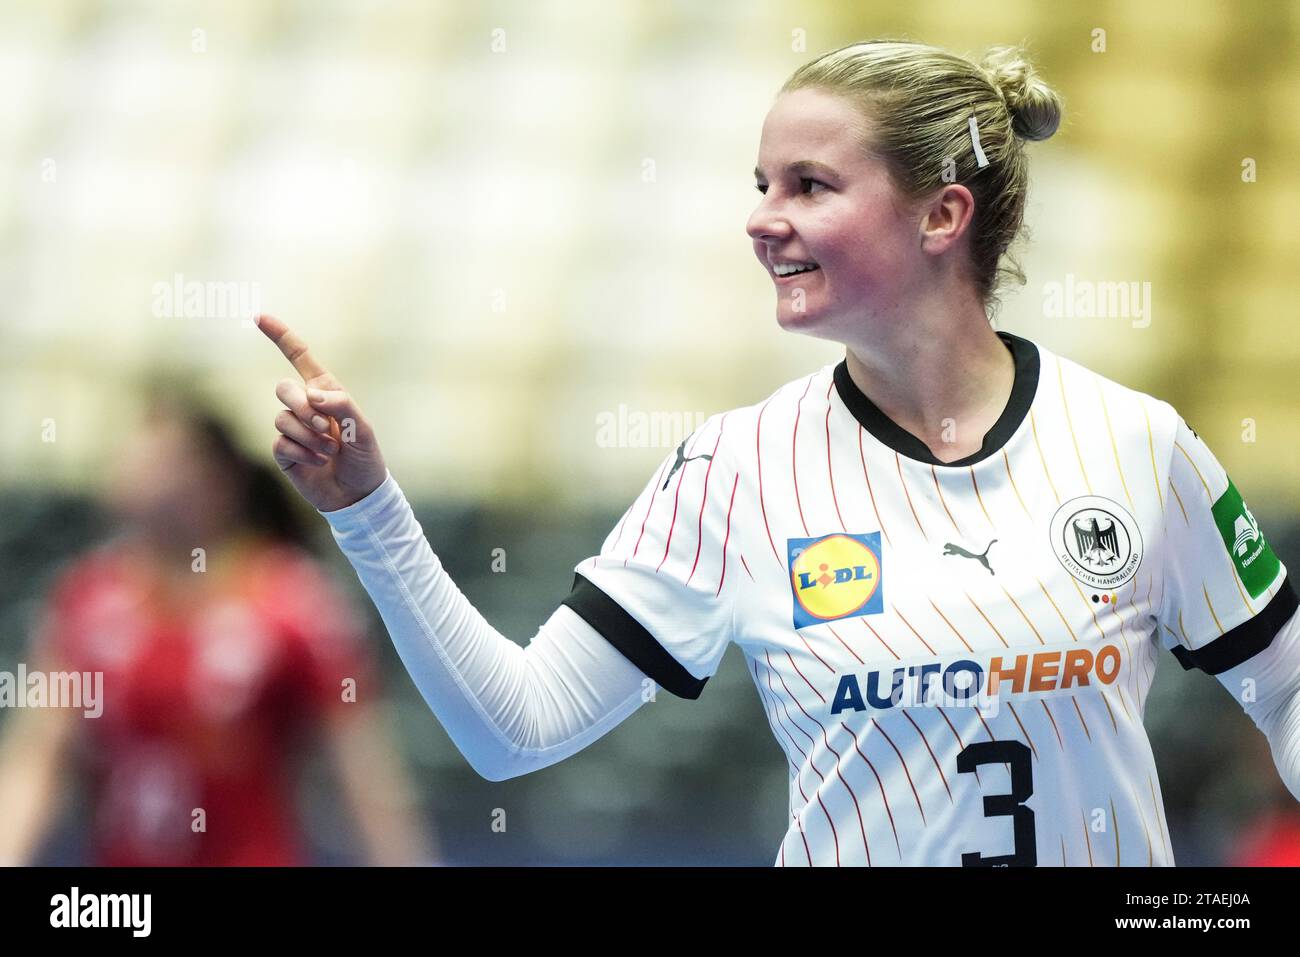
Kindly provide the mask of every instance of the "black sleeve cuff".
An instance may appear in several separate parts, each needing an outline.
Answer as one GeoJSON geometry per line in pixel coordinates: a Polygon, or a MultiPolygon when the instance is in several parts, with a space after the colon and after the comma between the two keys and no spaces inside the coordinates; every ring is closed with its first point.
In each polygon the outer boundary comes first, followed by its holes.
{"type": "Polygon", "coordinates": [[[697,699],[708,679],[694,678],[643,626],[615,601],[580,573],[575,573],[573,590],[561,603],[569,607],[614,646],[624,656],[661,687],[681,698],[697,699]]]}
{"type": "Polygon", "coordinates": [[[1171,650],[1185,670],[1199,669],[1211,675],[1216,675],[1233,668],[1265,649],[1298,608],[1298,600],[1289,575],[1275,595],[1261,612],[1198,649],[1190,650],[1180,645],[1171,650]]]}

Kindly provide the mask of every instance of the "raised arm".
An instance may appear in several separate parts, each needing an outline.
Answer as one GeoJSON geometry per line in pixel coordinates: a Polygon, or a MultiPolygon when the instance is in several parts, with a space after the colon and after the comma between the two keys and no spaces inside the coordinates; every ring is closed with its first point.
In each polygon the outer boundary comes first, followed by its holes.
{"type": "Polygon", "coordinates": [[[392,474],[387,470],[372,428],[342,385],[312,357],[305,344],[280,321],[263,315],[257,324],[291,362],[304,381],[281,380],[275,392],[287,409],[276,417],[275,460],[301,494],[321,512],[382,617],[402,661],[434,714],[474,769],[488,780],[504,780],[557,762],[601,737],[654,695],[654,683],[569,607],[560,605],[525,648],[496,632],[447,576],[392,474]],[[319,402],[308,390],[321,392],[319,402]]]}

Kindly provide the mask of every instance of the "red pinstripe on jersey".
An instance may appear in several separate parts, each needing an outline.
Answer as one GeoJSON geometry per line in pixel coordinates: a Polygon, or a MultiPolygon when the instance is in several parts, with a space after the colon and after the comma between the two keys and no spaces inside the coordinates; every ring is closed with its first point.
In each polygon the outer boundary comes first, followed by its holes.
{"type": "Polygon", "coordinates": [[[859,426],[857,430],[860,457],[862,462],[863,476],[872,504],[875,522],[880,528],[886,544],[889,545],[889,536],[882,517],[876,503],[874,494],[872,490],[864,453],[862,447],[862,441],[865,430],[859,426]]]}
{"type": "Polygon", "coordinates": [[[738,474],[733,480],[733,486],[731,496],[729,500],[727,519],[727,530],[724,539],[722,557],[722,569],[718,587],[715,593],[715,597],[720,594],[725,581],[727,544],[730,539],[731,513],[734,506],[735,496],[739,480],[738,474]]]}
{"type": "MultiPolygon", "coordinates": [[[[657,573],[667,559],[676,525],[676,521],[681,490],[684,478],[684,469],[679,469],[677,473],[677,481],[673,501],[673,510],[665,540],[664,553],[656,569],[657,573]]],[[[690,442],[690,446],[684,450],[685,456],[689,458],[694,449],[696,436],[692,435],[690,442]]],[[[705,490],[700,509],[701,521],[708,492],[707,474],[706,472],[705,490]]],[[[703,542],[697,540],[697,560],[698,558],[698,551],[703,542]]],[[[653,508],[653,494],[650,507],[653,508]]],[[[708,466],[712,468],[712,458],[708,466]]]]}
{"type": "Polygon", "coordinates": [[[624,566],[630,558],[636,557],[639,550],[640,545],[645,533],[646,524],[653,509],[655,499],[659,490],[659,478],[661,478],[664,470],[668,467],[666,460],[657,477],[654,486],[642,520],[640,531],[632,553],[630,557],[624,559],[624,566]]]}
{"type": "Polygon", "coordinates": [[[784,564],[776,549],[767,515],[766,504],[764,493],[762,463],[762,423],[763,415],[771,399],[762,404],[763,405],[759,412],[756,428],[756,455],[759,505],[762,513],[765,528],[772,553],[779,567],[784,568],[784,564]]]}
{"type": "MultiPolygon", "coordinates": [[[[698,566],[703,540],[702,530],[704,514],[709,492],[709,482],[719,446],[721,442],[726,417],[724,414],[709,464],[705,474],[704,489],[697,520],[697,548],[691,571],[686,582],[688,586],[698,566]]],[[[723,544],[723,566],[725,571],[726,542],[723,544]]],[[[718,590],[720,593],[722,581],[720,575],[718,590]]]]}
{"type": "Polygon", "coordinates": [[[798,427],[801,415],[803,398],[807,396],[813,377],[809,376],[804,392],[796,406],[796,412],[795,419],[791,434],[791,472],[795,501],[804,530],[805,536],[809,534],[800,496],[797,470],[798,458],[797,443],[798,427]]]}
{"type": "Polygon", "coordinates": [[[825,418],[826,452],[828,481],[837,518],[841,531],[847,531],[839,506],[838,497],[836,493],[831,453],[832,443],[831,444],[830,424],[832,405],[830,398],[831,391],[833,387],[833,381],[828,381],[826,396],[827,405],[825,418]]]}

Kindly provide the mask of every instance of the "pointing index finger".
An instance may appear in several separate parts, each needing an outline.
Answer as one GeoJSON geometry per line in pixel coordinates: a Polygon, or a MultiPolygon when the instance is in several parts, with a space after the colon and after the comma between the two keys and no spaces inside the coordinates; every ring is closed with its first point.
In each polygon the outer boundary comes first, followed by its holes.
{"type": "Polygon", "coordinates": [[[311,380],[329,374],[312,356],[305,342],[280,320],[267,314],[261,314],[255,318],[254,322],[263,333],[277,345],[282,353],[291,363],[304,380],[311,380]]]}

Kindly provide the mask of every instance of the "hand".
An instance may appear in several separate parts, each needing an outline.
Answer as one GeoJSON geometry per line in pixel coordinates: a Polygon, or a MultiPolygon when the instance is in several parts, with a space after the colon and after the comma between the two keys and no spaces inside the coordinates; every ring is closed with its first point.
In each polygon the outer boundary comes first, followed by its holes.
{"type": "Polygon", "coordinates": [[[386,478],[387,470],[373,430],[341,383],[313,359],[305,343],[281,321],[269,315],[259,315],[253,321],[279,348],[304,381],[286,377],[277,384],[276,395],[286,407],[276,417],[275,424],[280,433],[271,447],[277,464],[301,495],[319,511],[333,511],[355,503],[373,492],[386,478]]]}

